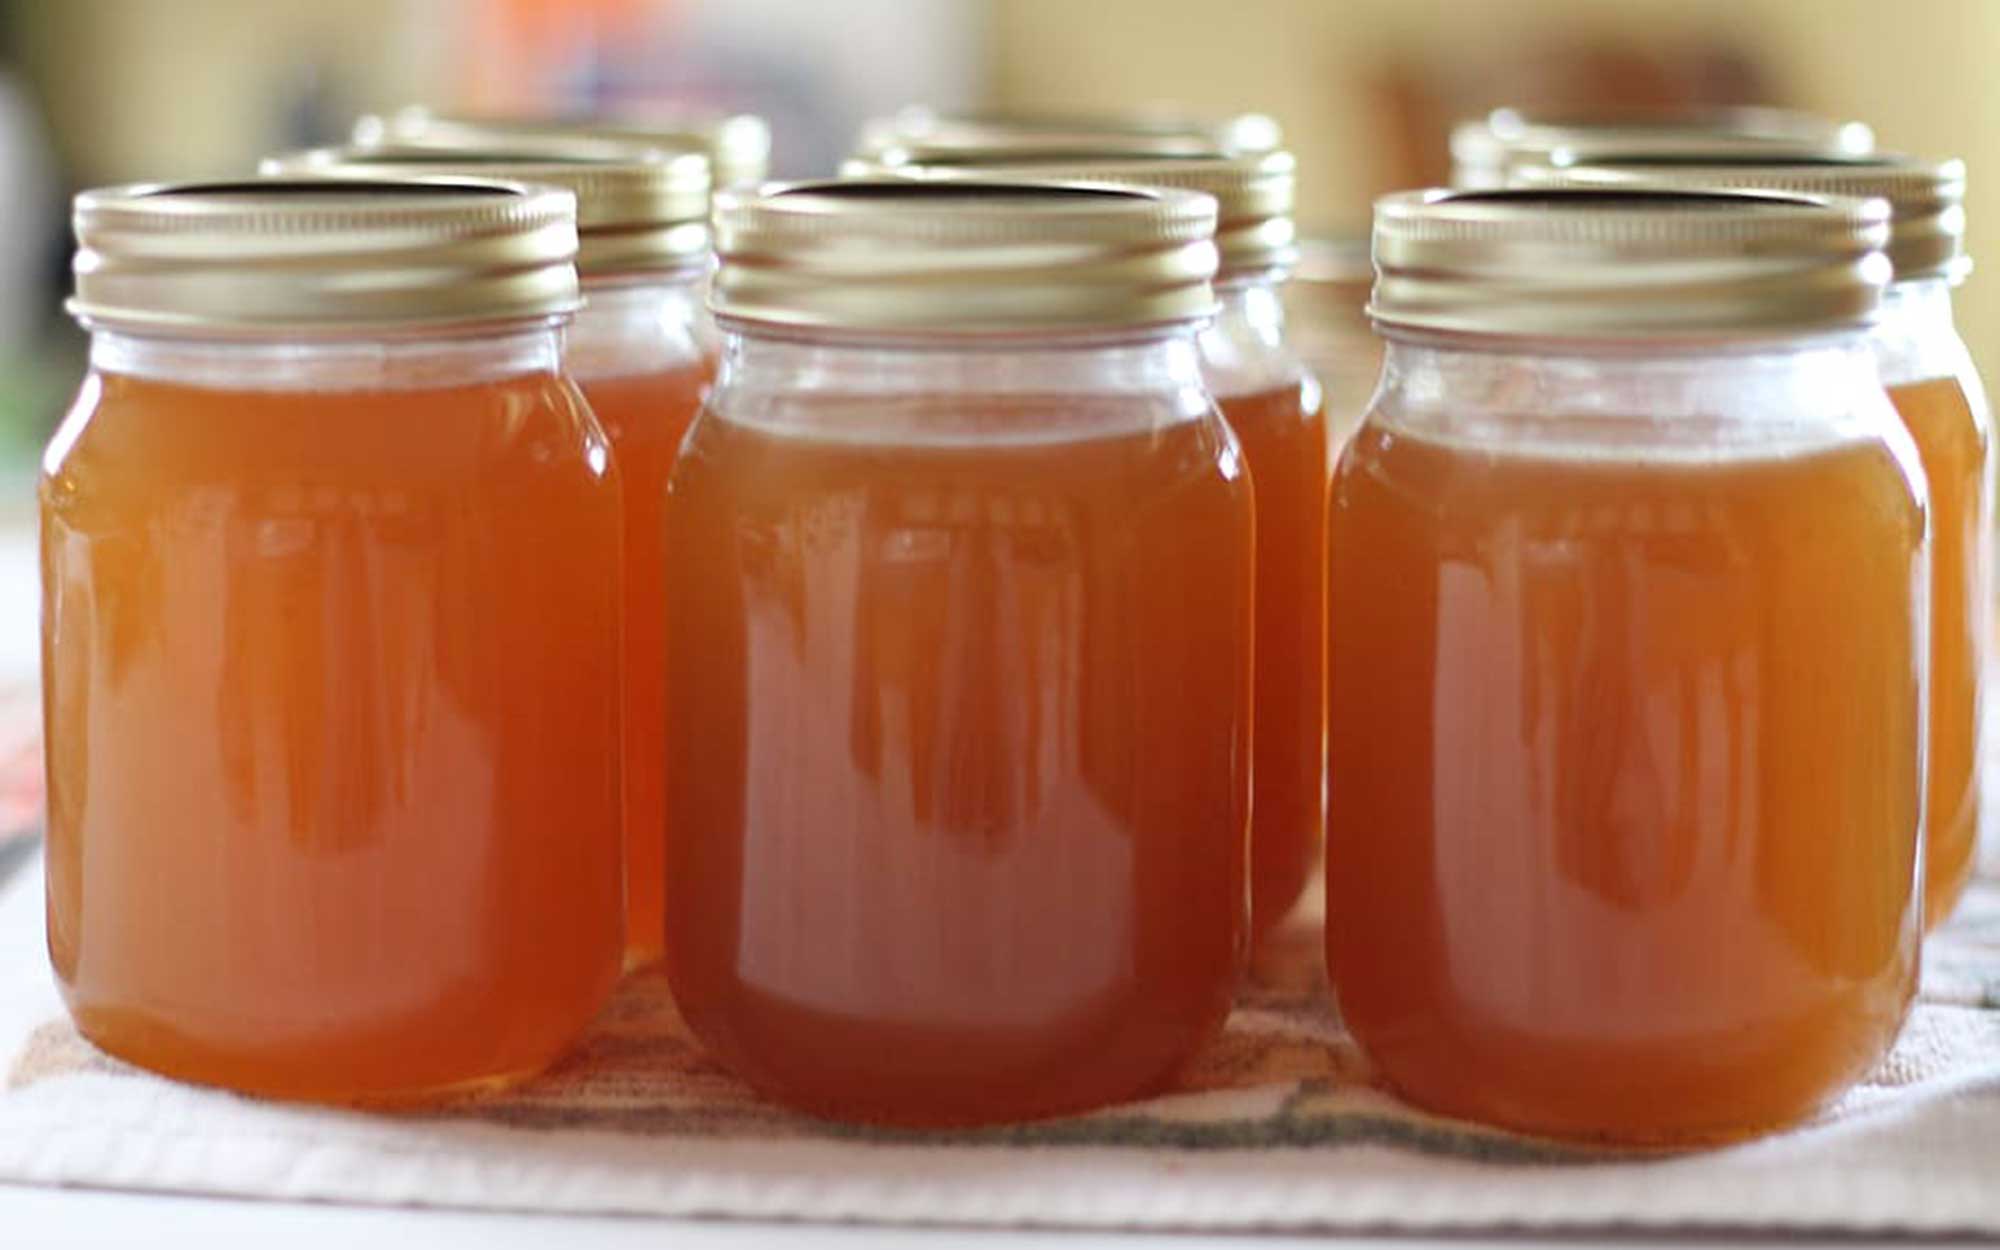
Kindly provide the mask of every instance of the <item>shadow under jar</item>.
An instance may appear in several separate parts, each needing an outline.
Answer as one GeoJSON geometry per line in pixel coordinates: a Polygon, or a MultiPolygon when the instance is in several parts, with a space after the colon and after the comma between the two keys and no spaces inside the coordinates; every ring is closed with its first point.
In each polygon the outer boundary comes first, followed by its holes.
{"type": "Polygon", "coordinates": [[[1991,416],[1980,379],[1954,323],[1951,290],[1970,268],[1963,248],[1965,168],[1961,161],[1925,162],[1899,157],[1743,157],[1692,148],[1679,154],[1580,150],[1556,154],[1556,164],[1520,172],[1532,184],[1611,188],[1698,186],[1885,199],[1891,208],[1891,230],[1886,252],[1894,269],[1880,318],[1868,335],[1884,384],[1920,454],[1929,494],[1932,541],[1929,666],[1930,686],[1926,816],[1926,923],[1933,928],[1948,919],[1972,877],[1982,816],[1986,676],[1993,639],[1993,501],[1991,416]]]}
{"type": "Polygon", "coordinates": [[[905,149],[899,156],[915,163],[887,167],[910,177],[954,179],[1007,177],[1179,188],[1215,196],[1218,206],[1217,316],[1198,337],[1205,382],[1240,445],[1255,488],[1256,573],[1251,881],[1253,933],[1266,934],[1293,910],[1318,865],[1325,819],[1324,790],[1325,516],[1330,455],[1320,384],[1289,343],[1280,289],[1294,260],[1295,161],[1286,151],[1243,157],[1082,153],[1025,160],[1002,146],[983,151],[905,149]]]}
{"type": "Polygon", "coordinates": [[[1521,1130],[1610,1143],[1674,1143],[1741,1136],[1805,1117],[1865,1073],[1890,1047],[1914,990],[1919,950],[1928,540],[1921,466],[1882,388],[1864,335],[1886,277],[1884,204],[1750,195],[1549,191],[1394,195],[1377,204],[1375,318],[1389,345],[1377,401],[1337,467],[1331,501],[1329,966],[1345,1021],[1389,1085],[1426,1108],[1521,1130]]]}
{"type": "Polygon", "coordinates": [[[584,302],[565,334],[562,365],[577,382],[610,442],[622,488],[623,525],[621,570],[626,964],[634,968],[658,960],[663,933],[664,743],[671,719],[665,695],[662,604],[666,564],[677,556],[665,548],[663,516],[668,473],[714,371],[703,344],[713,328],[700,302],[710,266],[707,223],[710,186],[707,158],[698,152],[656,151],[610,142],[547,136],[536,146],[451,151],[421,147],[355,147],[314,149],[265,162],[266,172],[347,177],[482,176],[557,186],[577,196],[579,245],[577,264],[584,302]]]}
{"type": "Polygon", "coordinates": [[[46,454],[41,491],[50,956],[78,1029],[107,1052],[171,1076],[263,1095],[330,1101],[419,1101],[532,1075],[578,1038],[619,972],[618,494],[603,436],[558,363],[557,325],[576,305],[574,201],[566,192],[490,182],[275,182],[107,189],[79,197],[76,313],[92,329],[91,373],[46,454]]]}
{"type": "Polygon", "coordinates": [[[669,696],[690,730],[669,739],[666,970],[689,1028],[731,1069],[778,1100],[830,1118],[920,1126],[990,1123],[1076,1111],[1156,1089],[1221,1026],[1245,957],[1252,587],[1252,499],[1235,445],[1202,386],[1194,329],[1212,309],[1214,202],[1198,195],[1033,184],[801,183],[718,202],[715,308],[727,342],[720,377],[671,477],[668,541],[688,556],[668,571],[669,696]]]}

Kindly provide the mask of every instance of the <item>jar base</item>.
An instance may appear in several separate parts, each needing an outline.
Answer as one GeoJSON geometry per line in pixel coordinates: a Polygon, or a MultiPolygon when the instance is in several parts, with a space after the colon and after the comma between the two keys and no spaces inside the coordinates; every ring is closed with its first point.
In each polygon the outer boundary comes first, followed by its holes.
{"type": "Polygon", "coordinates": [[[622,971],[626,976],[660,964],[664,957],[664,949],[658,946],[633,944],[625,947],[622,957],[622,971]]]}
{"type": "Polygon", "coordinates": [[[1428,1114],[1444,1116],[1512,1134],[1588,1149],[1643,1154],[1676,1153],[1735,1145],[1791,1129],[1812,1119],[1839,1096],[1839,1091],[1780,1118],[1752,1123],[1714,1123],[1644,1129],[1602,1129],[1503,1109],[1505,1103],[1493,1102],[1477,1107],[1462,1104],[1454,1106],[1428,1099],[1378,1072],[1379,1086],[1410,1106],[1428,1114]]]}
{"type": "Polygon", "coordinates": [[[1411,1105],[1425,1111],[1528,1136],[1603,1149],[1674,1150],[1719,1146],[1780,1132],[1812,1119],[1872,1070],[1895,1042],[1901,1015],[1835,1042],[1820,1042],[1789,1066],[1769,1062],[1754,1068],[1699,1063],[1686,1055],[1722,1056],[1744,1040],[1712,1039],[1707,1045],[1664,1044],[1651,1055],[1595,1056],[1516,1036],[1500,1052],[1486,1046],[1457,1045],[1438,1048],[1414,1063],[1411,1056],[1385,1058],[1357,1035],[1371,1059],[1377,1083],[1411,1105]]]}
{"type": "Polygon", "coordinates": [[[107,1028],[90,1018],[98,1013],[72,1011],[72,1020],[80,1036],[93,1047],[116,1061],[177,1082],[265,1100],[390,1111],[423,1109],[485,1096],[521,1085],[545,1072],[567,1050],[566,1046],[526,1058],[498,1063],[486,1070],[434,1079],[421,1077],[406,1084],[342,1082],[327,1079],[321,1059],[302,1059],[295,1064],[275,1064],[267,1058],[224,1054],[188,1041],[159,1025],[107,1028]],[[313,1073],[305,1080],[288,1080],[276,1072],[280,1066],[313,1073]]]}
{"type": "Polygon", "coordinates": [[[1256,860],[1258,842],[1254,826],[1252,836],[1253,853],[1251,932],[1255,943],[1262,945],[1292,917],[1302,910],[1307,893],[1323,874],[1324,850],[1319,832],[1324,822],[1300,838],[1288,840],[1285,856],[1256,860]]]}
{"type": "Polygon", "coordinates": [[[800,1097],[791,1091],[749,1082],[762,1095],[796,1113],[828,1125],[917,1134],[974,1134],[986,1131],[1005,1131],[1063,1120],[1163,1093],[1175,1083],[1172,1072],[1110,1097],[1053,1099],[1033,1106],[999,1112],[941,1110],[937,1115],[911,1111],[908,1107],[881,1104],[862,1099],[800,1097]]]}
{"type": "Polygon", "coordinates": [[[717,1062],[770,1101],[816,1119],[897,1130],[967,1131],[1077,1115],[1160,1093],[1221,1031],[1231,1005],[1225,997],[1142,1038],[1131,1035],[1132,1019],[1107,1010],[1096,1025],[1068,1029],[1065,1036],[1000,1042],[989,1031],[976,1029],[921,1030],[833,1016],[743,990],[724,1008],[683,997],[678,1007],[690,1031],[717,1062]]]}
{"type": "Polygon", "coordinates": [[[1976,814],[1968,814],[1956,829],[1950,830],[1942,837],[1934,837],[1928,842],[1924,872],[1924,926],[1927,934],[1936,931],[1951,919],[1975,874],[1978,859],[1979,841],[1976,814]]]}

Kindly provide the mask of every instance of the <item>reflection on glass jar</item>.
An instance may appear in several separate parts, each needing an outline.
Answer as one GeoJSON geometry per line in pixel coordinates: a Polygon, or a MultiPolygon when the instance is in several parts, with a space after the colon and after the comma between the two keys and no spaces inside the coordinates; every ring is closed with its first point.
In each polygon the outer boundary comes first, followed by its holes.
{"type": "Polygon", "coordinates": [[[1192,322],[1207,309],[1207,202],[1178,194],[829,182],[724,203],[722,237],[780,264],[733,273],[726,248],[716,290],[728,344],[722,373],[671,478],[668,588],[669,691],[695,732],[669,735],[667,969],[688,1025],[733,1070],[777,1098],[832,1117],[914,1124],[982,1123],[1075,1110],[1153,1089],[1221,1025],[1245,954],[1251,599],[1251,498],[1235,445],[1202,388],[1192,322]],[[1014,280],[1008,300],[984,309],[960,287],[971,255],[1014,280]],[[848,248],[896,246],[901,264],[847,277],[848,248]],[[1045,261],[1049,239],[1067,238],[1087,260],[1057,271],[1045,261]]]}
{"type": "Polygon", "coordinates": [[[1682,152],[1629,154],[1614,150],[1584,149],[1561,155],[1553,166],[1522,172],[1525,182],[1585,187],[1714,186],[1885,199],[1892,209],[1887,255],[1894,269],[1881,316],[1868,337],[1883,380],[1922,458],[1932,514],[1929,752],[1926,810],[1926,918],[1932,928],[1948,918],[1973,873],[1982,814],[1986,669],[1994,643],[1993,500],[1990,414],[1979,378],[1953,320],[1951,289],[1970,268],[1963,250],[1965,169],[1961,161],[1931,163],[1896,157],[1742,157],[1692,147],[1682,152]]]}
{"type": "Polygon", "coordinates": [[[1216,197],[1218,212],[1217,315],[1198,337],[1205,381],[1239,443],[1255,485],[1256,556],[1254,749],[1251,869],[1253,927],[1260,934],[1271,931],[1298,903],[1318,861],[1324,826],[1324,637],[1326,488],[1330,466],[1322,386],[1290,342],[1281,292],[1295,260],[1295,160],[1276,149],[1256,156],[1180,155],[1082,148],[1059,155],[1025,155],[996,136],[983,148],[968,134],[962,144],[892,150],[879,155],[888,170],[915,178],[970,180],[999,177],[1178,188],[1216,197]]]}
{"type": "Polygon", "coordinates": [[[571,199],[483,182],[433,185],[275,183],[97,192],[79,201],[79,312],[93,329],[92,373],[47,454],[42,485],[51,956],[82,1033],[110,1053],[176,1077],[286,1098],[407,1101],[518,1079],[543,1067],[582,1031],[618,972],[617,492],[602,434],[559,366],[555,319],[575,305],[571,199]],[[483,222],[484,244],[441,262],[434,245],[483,222]],[[469,306],[462,267],[510,271],[469,306]],[[145,263],[169,237],[184,267],[145,263]]]}
{"type": "Polygon", "coordinates": [[[1335,475],[1332,517],[1329,961],[1345,1020],[1389,1081],[1416,1102],[1451,1113],[1559,1136],[1630,1142],[1732,1137],[1803,1117],[1861,1075],[1890,1045],[1914,988],[1919,933],[1927,542],[1922,468],[1881,387],[1864,334],[1885,276],[1881,206],[1735,196],[1550,192],[1395,196],[1378,206],[1378,314],[1389,340],[1381,391],[1335,475]]]}
{"type": "Polygon", "coordinates": [[[623,488],[622,536],[624,799],[627,964],[634,966],[658,959],[663,932],[664,742],[669,715],[665,694],[661,603],[666,562],[663,514],[667,475],[713,371],[711,322],[701,304],[710,258],[707,228],[710,188],[709,158],[700,152],[664,150],[626,142],[572,136],[552,127],[518,137],[511,148],[484,134],[453,147],[449,131],[425,144],[316,148],[266,161],[265,172],[360,178],[473,175],[563,187],[577,196],[579,243],[577,264],[585,302],[565,336],[563,364],[583,389],[613,448],[623,488]]]}

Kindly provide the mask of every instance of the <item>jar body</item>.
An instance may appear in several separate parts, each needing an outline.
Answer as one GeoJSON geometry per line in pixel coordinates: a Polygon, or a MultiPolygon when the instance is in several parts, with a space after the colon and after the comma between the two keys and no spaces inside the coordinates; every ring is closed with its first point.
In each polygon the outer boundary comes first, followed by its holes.
{"type": "Polygon", "coordinates": [[[1219,316],[1200,336],[1205,377],[1225,419],[1239,441],[1254,486],[1256,547],[1254,748],[1251,861],[1253,931],[1266,933],[1296,905],[1319,859],[1325,819],[1325,611],[1328,439],[1319,384],[1286,342],[1284,313],[1273,279],[1264,278],[1221,285],[1219,316]]]}
{"type": "Polygon", "coordinates": [[[666,963],[678,1007],[697,1036],[733,1070],[782,1101],[836,1118],[918,1125],[992,1123],[1081,1109],[1156,1088],[1222,1024],[1246,953],[1252,507],[1233,441],[1201,390],[1195,351],[1186,337],[1118,346],[902,350],[774,341],[738,334],[671,479],[668,580],[668,662],[673,705],[704,731],[669,737],[666,963]]]}
{"type": "Polygon", "coordinates": [[[555,332],[540,328],[487,339],[335,344],[174,343],[97,333],[90,378],[46,455],[41,491],[48,830],[48,935],[53,964],[78,1028],[107,1052],[172,1076],[264,1095],[323,1100],[419,1100],[532,1074],[579,1036],[618,972],[617,488],[598,429],[558,365],[555,332]]]}
{"type": "Polygon", "coordinates": [[[1933,532],[1930,631],[1930,723],[1927,795],[1925,908],[1928,927],[1936,927],[1952,913],[1973,873],[1982,814],[1981,762],[1984,758],[1985,676],[1993,643],[1993,487],[1991,415],[1977,373],[1953,323],[1949,286],[1942,278],[1894,285],[1885,297],[1883,318],[1869,337],[1888,392],[1920,454],[1928,486],[1933,532]]]}
{"type": "Polygon", "coordinates": [[[1283,290],[1291,339],[1323,389],[1329,448],[1329,465],[1358,425],[1367,408],[1381,370],[1382,343],[1371,328],[1365,311],[1374,278],[1365,239],[1356,243],[1307,242],[1300,266],[1283,290]]]}
{"type": "Polygon", "coordinates": [[[663,936],[665,813],[663,783],[669,713],[666,696],[662,603],[668,552],[663,532],[668,475],[714,371],[700,346],[696,327],[705,317],[698,304],[703,269],[636,280],[591,280],[584,283],[585,305],[568,333],[563,357],[611,444],[622,484],[623,532],[622,596],[626,963],[633,967],[658,960],[663,936]]]}
{"type": "Polygon", "coordinates": [[[1329,965],[1345,1020],[1388,1081],[1418,1103],[1456,1115],[1559,1136],[1631,1143],[1728,1138],[1803,1117],[1863,1074],[1890,1046],[1914,990],[1918,955],[1927,546],[1921,474],[1862,345],[1854,340],[1791,351],[1571,356],[1392,342],[1377,403],[1338,466],[1331,497],[1329,965]]]}

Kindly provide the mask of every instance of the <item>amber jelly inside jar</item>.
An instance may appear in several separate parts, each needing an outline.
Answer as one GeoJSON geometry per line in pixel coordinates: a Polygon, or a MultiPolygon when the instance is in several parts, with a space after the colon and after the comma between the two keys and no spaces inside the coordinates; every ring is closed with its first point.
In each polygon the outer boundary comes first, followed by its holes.
{"type": "Polygon", "coordinates": [[[559,363],[557,330],[577,306],[573,196],[489,181],[251,183],[105,188],[78,197],[75,314],[92,330],[91,371],[46,455],[42,482],[50,952],[67,1004],[82,1034],[113,1055],[177,1078],[279,1098],[419,1102],[531,1076],[578,1038],[619,972],[617,493],[602,436],[559,363]]]}
{"type": "Polygon", "coordinates": [[[1980,829],[1991,818],[1983,801],[1987,671],[1992,659],[1994,610],[1992,424],[1982,383],[1953,321],[1952,291],[1971,268],[1964,251],[1965,167],[1961,161],[1927,162],[1898,156],[1777,158],[1736,156],[1693,148],[1677,153],[1633,153],[1581,148],[1555,153],[1551,165],[1520,170],[1516,178],[1530,184],[1612,188],[1641,186],[1750,188],[1792,193],[1880,198],[1891,206],[1890,236],[1886,249],[1894,274],[1869,341],[1890,396],[1922,457],[1932,512],[1929,745],[1926,814],[1926,918],[1932,928],[1948,919],[1974,873],[1980,829]]]}
{"type": "Polygon", "coordinates": [[[1297,905],[1318,864],[1324,829],[1324,671],[1325,509],[1330,460],[1322,388],[1288,340],[1281,290],[1297,257],[1294,219],[1296,160],[1283,150],[1256,156],[1172,156],[1103,150],[1024,157],[1003,147],[962,153],[914,147],[889,150],[879,157],[887,171],[931,179],[1029,178],[1179,188],[1213,196],[1217,200],[1218,314],[1198,339],[1206,382],[1240,443],[1255,488],[1257,545],[1256,674],[1251,878],[1254,930],[1267,934],[1297,905]]]}
{"type": "Polygon", "coordinates": [[[579,269],[584,303],[564,337],[564,365],[581,386],[614,451],[623,497],[622,571],[627,964],[635,967],[658,959],[663,935],[664,857],[663,740],[673,720],[665,698],[661,602],[667,560],[662,520],[668,472],[712,376],[718,337],[702,303],[710,270],[708,159],[701,152],[648,149],[625,143],[548,137],[515,148],[448,151],[427,147],[352,147],[309,150],[265,162],[267,172],[363,177],[475,174],[563,187],[578,197],[579,269]]]}
{"type": "Polygon", "coordinates": [[[1398,194],[1377,203],[1373,317],[1388,346],[1378,399],[1335,470],[1330,531],[1328,961],[1344,1020],[1390,1085],[1425,1108],[1524,1131],[1608,1143],[1678,1143],[1744,1136],[1803,1118],[1855,1081],[1890,1047],[1914,990],[1919,940],[1928,538],[1922,467],[1877,378],[1867,339],[1886,279],[1887,205],[1746,193],[1557,191],[1398,194]]]}
{"type": "Polygon", "coordinates": [[[1234,443],[1203,387],[1195,332],[1213,311],[1214,201],[1192,193],[1038,184],[935,185],[902,181],[808,183],[719,198],[714,309],[727,338],[721,373],[670,480],[668,543],[697,557],[673,565],[667,598],[669,695],[707,731],[669,741],[666,965],[678,1007],[694,1033],[734,1072],[784,1103],[838,1119],[912,1125],[982,1124],[1077,1111],[1154,1090],[1222,1024],[1246,953],[1252,580],[1251,494],[1234,443]]]}

